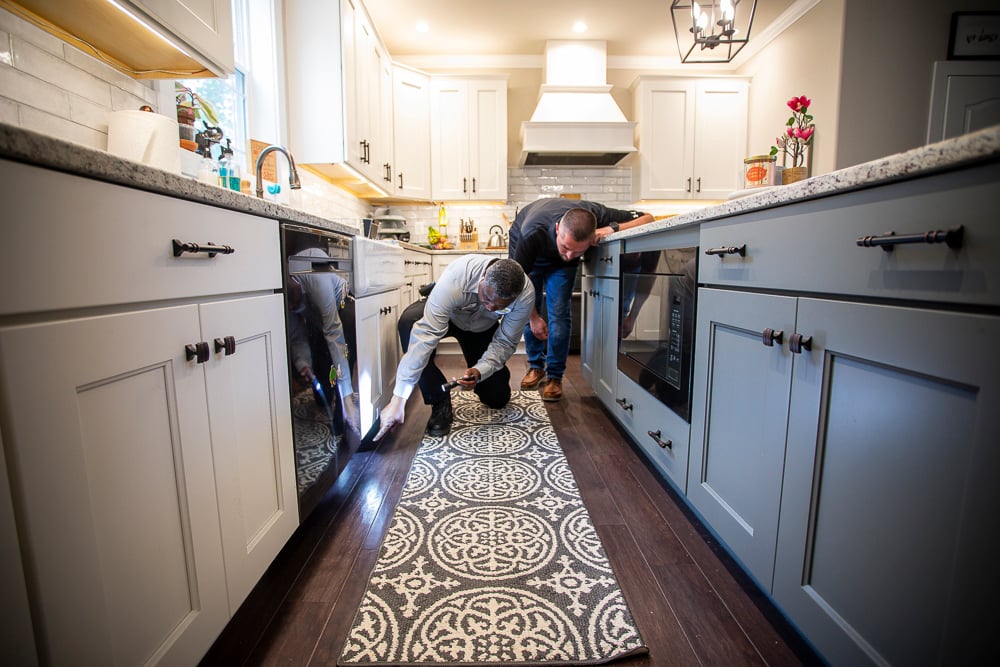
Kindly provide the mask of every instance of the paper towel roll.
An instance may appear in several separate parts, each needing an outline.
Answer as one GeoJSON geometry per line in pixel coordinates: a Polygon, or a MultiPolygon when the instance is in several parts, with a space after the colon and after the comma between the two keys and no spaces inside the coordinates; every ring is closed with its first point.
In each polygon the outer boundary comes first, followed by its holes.
{"type": "Polygon", "coordinates": [[[178,125],[176,119],[150,112],[135,110],[114,111],[110,116],[108,134],[108,152],[153,167],[176,173],[181,172],[178,125]]]}

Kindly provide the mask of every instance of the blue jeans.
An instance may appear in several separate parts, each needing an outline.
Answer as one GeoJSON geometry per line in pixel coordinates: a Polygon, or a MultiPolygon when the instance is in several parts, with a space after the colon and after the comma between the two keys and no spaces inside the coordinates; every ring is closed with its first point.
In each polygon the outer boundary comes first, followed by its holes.
{"type": "Polygon", "coordinates": [[[545,370],[548,378],[561,380],[564,375],[569,348],[572,322],[571,299],[578,267],[574,265],[567,265],[534,267],[530,275],[535,291],[535,308],[540,314],[542,310],[541,304],[544,292],[549,337],[547,341],[536,338],[531,331],[530,324],[525,326],[524,335],[525,345],[529,367],[545,370]]]}

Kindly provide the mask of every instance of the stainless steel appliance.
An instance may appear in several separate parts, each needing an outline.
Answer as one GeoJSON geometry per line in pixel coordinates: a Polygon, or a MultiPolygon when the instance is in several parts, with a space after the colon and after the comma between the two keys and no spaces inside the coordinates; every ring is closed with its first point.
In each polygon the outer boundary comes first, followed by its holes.
{"type": "Polygon", "coordinates": [[[696,247],[625,253],[620,256],[620,308],[617,365],[619,370],[636,382],[686,421],[690,422],[697,269],[698,252],[696,247]]]}
{"type": "Polygon", "coordinates": [[[289,381],[300,520],[304,520],[323,497],[359,446],[361,437],[345,425],[342,400],[330,368],[336,366],[330,349],[331,341],[345,346],[354,387],[357,383],[351,236],[328,230],[284,222],[281,226],[281,240],[288,349],[289,381]],[[320,288],[336,295],[334,308],[324,308],[322,304],[332,301],[320,297],[320,288]],[[306,378],[297,369],[306,359],[314,378],[306,378]]]}

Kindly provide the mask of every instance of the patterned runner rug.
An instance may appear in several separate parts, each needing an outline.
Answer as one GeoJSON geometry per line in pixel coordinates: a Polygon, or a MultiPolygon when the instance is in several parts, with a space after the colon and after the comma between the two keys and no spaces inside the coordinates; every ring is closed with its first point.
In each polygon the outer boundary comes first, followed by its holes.
{"type": "Polygon", "coordinates": [[[646,651],[538,392],[515,392],[509,405],[500,411],[485,407],[471,391],[452,393],[456,421],[449,436],[425,437],[416,455],[338,665],[434,664],[475,665],[487,664],[524,665],[548,663],[597,664],[646,651]]]}

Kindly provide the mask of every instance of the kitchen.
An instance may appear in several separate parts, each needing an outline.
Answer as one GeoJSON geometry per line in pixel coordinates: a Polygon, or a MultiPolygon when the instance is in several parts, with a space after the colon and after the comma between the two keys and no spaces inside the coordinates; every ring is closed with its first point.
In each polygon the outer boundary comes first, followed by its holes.
{"type": "MultiPolygon", "coordinates": [[[[746,150],[738,151],[739,158],[765,150],[785,120],[784,100],[791,94],[806,92],[816,100],[814,110],[820,126],[811,173],[819,175],[922,145],[926,137],[931,61],[943,59],[947,45],[947,26],[950,9],[975,10],[966,6],[935,10],[944,18],[921,21],[922,12],[891,17],[912,22],[913,34],[934,34],[922,42],[918,38],[889,54],[874,40],[864,39],[870,26],[879,23],[876,9],[854,3],[814,2],[797,20],[741,69],[726,71],[753,79],[749,107],[746,150]],[[828,59],[802,58],[783,65],[782,43],[792,50],[807,42],[810,53],[841,54],[828,59]],[[857,101],[892,99],[892,123],[866,122],[881,112],[857,101]],[[893,78],[864,73],[875,62],[883,62],[893,78]],[[842,33],[825,29],[830,25],[843,25],[842,33]]],[[[0,94],[4,99],[4,123],[104,150],[101,128],[107,117],[94,102],[80,103],[90,89],[79,83],[79,77],[92,84],[87,67],[114,81],[106,110],[129,108],[157,100],[148,88],[102,71],[78,53],[66,56],[61,42],[4,12],[2,29],[17,48],[1,65],[5,78],[0,94]]],[[[559,188],[613,205],[632,206],[636,170],[630,167],[589,167],[585,176],[570,168],[546,168],[539,171],[514,166],[521,150],[518,136],[521,122],[532,112],[542,80],[540,55],[532,59],[533,68],[505,69],[508,109],[506,121],[507,197],[500,202],[448,205],[449,219],[475,218],[482,234],[494,224],[504,224],[503,214],[512,218],[517,206],[541,195],[560,194],[559,188]]],[[[328,226],[348,232],[360,232],[360,220],[372,214],[372,204],[332,185],[323,175],[303,169],[302,209],[309,223],[316,217],[331,221],[328,226]]],[[[33,162],[57,169],[85,173],[92,158],[85,152],[44,150],[47,145],[5,130],[4,155],[20,162],[33,162]]],[[[620,107],[631,117],[635,109],[629,89],[637,74],[609,56],[607,76],[620,107]]],[[[405,202],[389,206],[413,223],[413,239],[419,239],[437,220],[438,206],[405,202]]],[[[662,215],[698,216],[689,201],[669,203],[650,202],[648,208],[662,215]]],[[[280,220],[290,215],[287,208],[262,202],[251,204],[238,200],[246,211],[280,220]]],[[[226,207],[233,201],[196,189],[184,196],[226,207]]],[[[215,294],[262,290],[262,286],[236,287],[219,286],[215,294]]],[[[124,296],[128,301],[155,302],[166,296],[124,296]]],[[[103,175],[109,181],[132,185],[131,176],[103,175]]],[[[73,313],[66,301],[52,305],[54,312],[73,313]]],[[[679,73],[674,69],[653,67],[653,75],[679,73]]],[[[4,413],[4,439],[13,443],[4,413]]],[[[92,271],[83,265],[75,275],[90,275],[92,271]]],[[[24,318],[5,319],[5,324],[21,324],[24,318]]],[[[301,161],[290,135],[291,152],[301,161]]],[[[492,78],[498,75],[494,68],[484,68],[492,78]]],[[[155,191],[156,183],[139,186],[155,191]]]]}

